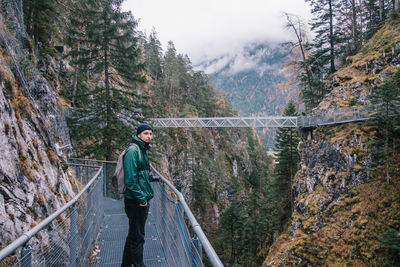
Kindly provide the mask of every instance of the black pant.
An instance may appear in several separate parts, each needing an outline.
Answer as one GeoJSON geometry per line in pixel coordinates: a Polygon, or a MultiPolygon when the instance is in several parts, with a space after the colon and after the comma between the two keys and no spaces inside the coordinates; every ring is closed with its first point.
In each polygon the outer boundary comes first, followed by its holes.
{"type": "Polygon", "coordinates": [[[147,219],[148,215],[149,208],[149,204],[145,207],[140,206],[139,204],[134,201],[130,199],[125,199],[125,211],[129,219],[129,232],[126,240],[124,249],[122,265],[123,267],[127,266],[131,267],[133,263],[134,267],[144,267],[143,258],[143,250],[145,234],[145,223],[147,219]]]}

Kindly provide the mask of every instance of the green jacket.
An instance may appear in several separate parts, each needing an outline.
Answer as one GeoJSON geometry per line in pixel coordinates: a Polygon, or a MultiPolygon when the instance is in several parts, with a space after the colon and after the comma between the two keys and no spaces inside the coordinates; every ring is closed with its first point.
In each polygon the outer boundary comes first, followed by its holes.
{"type": "Polygon", "coordinates": [[[142,152],[138,151],[137,147],[132,145],[127,150],[124,156],[123,162],[124,170],[124,181],[126,188],[124,195],[126,199],[132,199],[141,204],[146,204],[153,196],[153,190],[150,183],[149,173],[150,167],[148,158],[147,151],[150,147],[150,145],[134,135],[132,138],[133,142],[137,144],[141,151],[142,152]],[[139,160],[139,154],[137,153],[141,153],[141,160],[139,160]]]}

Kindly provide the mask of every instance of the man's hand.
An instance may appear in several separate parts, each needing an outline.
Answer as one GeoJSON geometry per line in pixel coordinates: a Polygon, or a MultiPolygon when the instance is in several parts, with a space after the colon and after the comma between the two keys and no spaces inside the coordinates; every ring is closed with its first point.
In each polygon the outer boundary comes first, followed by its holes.
{"type": "Polygon", "coordinates": [[[139,204],[139,206],[144,207],[148,206],[148,203],[144,203],[146,204],[139,204]]]}

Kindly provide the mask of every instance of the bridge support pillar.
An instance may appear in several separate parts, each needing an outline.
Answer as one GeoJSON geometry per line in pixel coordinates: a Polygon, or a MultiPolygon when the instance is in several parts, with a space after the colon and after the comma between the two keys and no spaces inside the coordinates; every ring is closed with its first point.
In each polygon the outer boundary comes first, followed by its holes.
{"type": "Polygon", "coordinates": [[[313,138],[313,132],[314,128],[308,127],[306,128],[298,128],[298,131],[301,138],[303,142],[312,140],[313,138]]]}

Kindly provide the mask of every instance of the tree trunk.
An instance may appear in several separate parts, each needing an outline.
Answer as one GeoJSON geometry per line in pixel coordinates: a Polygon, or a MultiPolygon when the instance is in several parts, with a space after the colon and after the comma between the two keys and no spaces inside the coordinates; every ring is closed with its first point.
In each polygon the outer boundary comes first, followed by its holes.
{"type": "MultiPolygon", "coordinates": [[[[106,102],[106,117],[105,136],[104,141],[106,148],[106,154],[105,156],[107,161],[111,161],[112,151],[111,136],[112,132],[110,128],[111,126],[111,93],[109,79],[109,72],[108,68],[109,64],[109,58],[108,60],[109,53],[108,49],[109,45],[107,36],[105,35],[103,36],[104,40],[104,72],[105,76],[106,102]]],[[[105,23],[104,22],[105,28],[104,32],[106,33],[107,31],[107,27],[108,23],[105,23]]],[[[108,18],[106,13],[104,16],[106,22],[108,21],[108,18]]]]}
{"type": "MultiPolygon", "coordinates": [[[[306,73],[307,81],[309,88],[310,92],[313,94],[312,77],[313,74],[308,65],[302,38],[303,34],[302,33],[300,20],[298,19],[299,28],[298,31],[296,27],[294,24],[291,20],[289,14],[285,13],[287,18],[288,23],[287,26],[292,28],[297,38],[301,53],[304,64],[304,66],[306,73]]],[[[311,105],[314,106],[314,97],[312,97],[311,100],[311,105]]]]}
{"type": "Polygon", "coordinates": [[[332,0],[329,0],[329,17],[330,35],[329,37],[330,41],[330,72],[332,73],[336,71],[335,69],[334,60],[335,59],[334,54],[334,44],[333,25],[333,13],[332,4],[332,0]]]}
{"type": "MultiPolygon", "coordinates": [[[[72,102],[74,105],[77,92],[77,85],[78,75],[79,67],[77,63],[74,68],[74,72],[73,85],[72,98],[72,102]]],[[[77,50],[79,53],[80,49],[80,42],[78,42],[77,45],[77,50]]],[[[76,59],[78,59],[79,56],[78,55],[76,59]]]]}
{"type": "Polygon", "coordinates": [[[293,193],[292,189],[294,172],[293,167],[294,169],[293,154],[293,133],[291,129],[289,129],[290,133],[290,170],[290,191],[289,189],[290,195],[290,205],[291,211],[293,214],[294,210],[294,204],[293,193]]]}
{"type": "Polygon", "coordinates": [[[355,49],[352,51],[356,51],[359,45],[358,42],[357,24],[357,18],[356,9],[356,5],[355,0],[353,0],[351,1],[352,7],[352,31],[353,45],[354,45],[353,49],[355,49]]]}
{"type": "Polygon", "coordinates": [[[390,183],[389,166],[389,117],[389,106],[390,105],[386,104],[386,117],[385,142],[385,151],[386,169],[386,179],[388,185],[390,183]]]}
{"type": "Polygon", "coordinates": [[[387,126],[385,134],[385,148],[386,164],[386,180],[388,185],[390,182],[389,165],[389,139],[388,141],[389,137],[388,138],[389,133],[388,126],[387,126]]]}
{"type": "MultiPolygon", "coordinates": [[[[360,30],[360,37],[359,35],[360,41],[360,46],[364,45],[365,35],[365,34],[364,30],[360,30]]],[[[362,16],[361,14],[360,19],[360,29],[364,29],[364,24],[365,26],[364,20],[365,22],[365,16],[362,16]]]]}
{"type": "Polygon", "coordinates": [[[397,11],[399,11],[400,7],[400,0],[394,0],[394,9],[397,11]]]}

